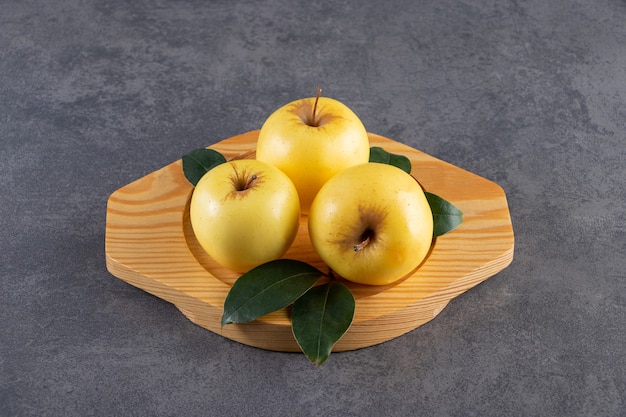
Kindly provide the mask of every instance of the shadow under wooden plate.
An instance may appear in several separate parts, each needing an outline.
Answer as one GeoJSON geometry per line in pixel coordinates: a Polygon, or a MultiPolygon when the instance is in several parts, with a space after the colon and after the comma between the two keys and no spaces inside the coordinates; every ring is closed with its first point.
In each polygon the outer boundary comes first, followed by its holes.
{"type": "MultiPolygon", "coordinates": [[[[278,351],[300,351],[291,331],[291,324],[287,309],[279,310],[250,323],[220,326],[224,300],[237,274],[214,262],[199,246],[189,224],[188,205],[193,189],[182,173],[182,162],[179,160],[113,192],[108,201],[105,246],[107,268],[115,276],[147,292],[174,304],[191,321],[222,336],[251,346],[278,351]]],[[[360,285],[346,282],[356,298],[356,311],[352,326],[334,347],[334,351],[352,350],[377,344],[397,337],[424,324],[439,314],[451,299],[475,286],[508,266],[513,258],[514,236],[505,193],[497,184],[402,144],[375,134],[370,134],[370,146],[379,146],[390,152],[407,156],[413,165],[412,173],[427,190],[452,202],[464,213],[463,223],[455,230],[436,239],[429,255],[420,267],[399,282],[383,287],[360,285]]],[[[296,240],[284,257],[305,261],[323,270],[327,269],[314,251],[308,237],[305,215],[303,216],[296,240]]],[[[228,159],[251,153],[255,148],[258,131],[251,131],[211,145],[228,159]]]]}

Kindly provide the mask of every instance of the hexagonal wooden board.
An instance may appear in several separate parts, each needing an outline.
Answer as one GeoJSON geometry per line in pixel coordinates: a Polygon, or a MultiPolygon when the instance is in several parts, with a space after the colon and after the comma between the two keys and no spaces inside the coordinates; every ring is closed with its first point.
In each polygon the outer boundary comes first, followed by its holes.
{"type": "MultiPolygon", "coordinates": [[[[193,188],[183,175],[181,159],[115,191],[108,200],[106,226],[106,264],[109,271],[117,277],[173,304],[194,323],[225,337],[251,346],[278,351],[300,351],[292,334],[288,308],[267,315],[251,323],[220,326],[224,300],[237,275],[214,262],[199,246],[190,227],[188,205],[193,188]]],[[[356,298],[356,311],[352,326],[334,347],[334,351],[352,350],[377,344],[399,336],[433,319],[452,299],[507,267],[513,259],[514,236],[505,194],[501,187],[488,180],[402,144],[375,134],[370,134],[370,146],[379,146],[390,152],[407,156],[412,162],[412,173],[427,190],[452,202],[464,213],[463,223],[456,230],[435,239],[429,255],[420,267],[399,282],[383,287],[369,286],[347,283],[356,298]]],[[[250,155],[254,152],[258,131],[251,131],[209,146],[221,152],[227,159],[250,155]]],[[[304,215],[296,240],[284,257],[305,261],[325,271],[326,267],[315,253],[308,239],[306,220],[304,215]]]]}

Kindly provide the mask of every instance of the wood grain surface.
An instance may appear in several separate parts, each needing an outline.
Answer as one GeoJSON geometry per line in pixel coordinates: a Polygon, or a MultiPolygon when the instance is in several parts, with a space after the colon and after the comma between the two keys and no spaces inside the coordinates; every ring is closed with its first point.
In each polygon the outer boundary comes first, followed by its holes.
{"type": "MultiPolygon", "coordinates": [[[[105,246],[107,268],[115,276],[145,291],[172,303],[193,322],[224,337],[252,346],[277,351],[300,351],[292,334],[288,308],[267,315],[251,323],[220,326],[224,300],[232,284],[238,275],[214,262],[200,247],[194,236],[189,222],[188,205],[193,189],[184,176],[180,159],[114,192],[108,199],[105,246]]],[[[383,147],[386,151],[407,156],[412,162],[412,173],[427,190],[453,202],[464,214],[463,223],[455,230],[436,239],[426,260],[409,276],[391,285],[379,287],[347,283],[356,298],[356,311],[352,326],[335,346],[334,351],[352,350],[373,345],[395,338],[427,322],[440,313],[450,300],[507,267],[513,259],[514,237],[505,193],[497,184],[402,144],[375,134],[370,134],[370,145],[383,147]]],[[[258,131],[251,131],[211,145],[228,159],[253,156],[258,131]]],[[[284,257],[306,261],[321,269],[327,270],[309,243],[305,216],[303,216],[297,238],[284,257]]]]}

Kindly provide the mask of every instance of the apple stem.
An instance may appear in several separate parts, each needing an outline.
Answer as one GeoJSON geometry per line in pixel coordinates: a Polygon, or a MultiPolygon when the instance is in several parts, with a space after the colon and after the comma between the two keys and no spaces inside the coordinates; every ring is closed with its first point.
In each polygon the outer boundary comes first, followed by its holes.
{"type": "Polygon", "coordinates": [[[322,88],[318,86],[316,87],[315,87],[317,91],[316,97],[313,108],[312,112],[311,121],[311,126],[317,126],[316,115],[316,111],[318,103],[320,97],[322,92],[322,88]]]}
{"type": "Polygon", "coordinates": [[[364,239],[364,240],[360,242],[360,243],[353,246],[354,251],[357,252],[361,250],[367,246],[370,242],[370,234],[367,234],[364,239]]]}
{"type": "Polygon", "coordinates": [[[258,174],[250,174],[244,171],[241,174],[233,164],[234,174],[231,178],[232,183],[235,191],[240,192],[246,191],[252,187],[258,178],[258,174]]]}
{"type": "Polygon", "coordinates": [[[244,190],[250,189],[253,183],[257,178],[257,176],[256,174],[252,174],[248,179],[244,187],[244,190]]]}

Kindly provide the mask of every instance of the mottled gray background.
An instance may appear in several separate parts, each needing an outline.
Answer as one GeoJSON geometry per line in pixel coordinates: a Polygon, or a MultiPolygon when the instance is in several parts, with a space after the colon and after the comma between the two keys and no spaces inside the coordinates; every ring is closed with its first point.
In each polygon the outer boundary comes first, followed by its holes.
{"type": "Polygon", "coordinates": [[[0,370],[0,416],[625,416],[626,274],[626,3],[622,0],[524,0],[166,1],[0,0],[0,370]],[[345,102],[361,117],[368,130],[402,142],[501,184],[507,194],[516,236],[515,259],[510,267],[451,302],[436,319],[402,337],[371,348],[333,355],[320,369],[311,365],[303,355],[263,351],[232,342],[192,324],[173,306],[109,275],[104,260],[105,203],[113,191],[175,160],[188,151],[259,127],[272,110],[288,101],[313,94],[314,85],[323,85],[325,94],[345,102]]]}

